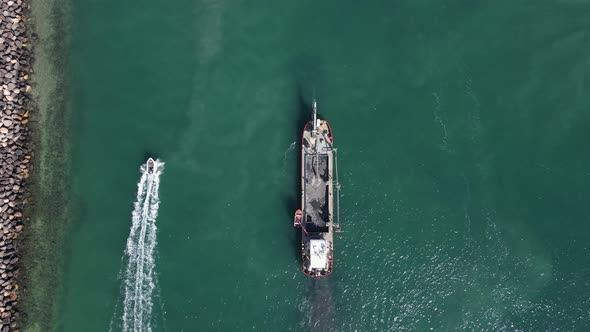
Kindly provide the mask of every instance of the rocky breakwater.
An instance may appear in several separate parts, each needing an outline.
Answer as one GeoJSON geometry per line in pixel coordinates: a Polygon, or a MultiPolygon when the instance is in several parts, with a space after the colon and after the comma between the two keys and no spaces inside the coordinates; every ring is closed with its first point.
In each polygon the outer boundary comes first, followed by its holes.
{"type": "Polygon", "coordinates": [[[30,98],[31,87],[28,83],[31,67],[31,52],[27,45],[25,17],[29,5],[21,0],[2,0],[0,7],[0,108],[1,112],[0,127],[0,155],[1,159],[0,170],[0,332],[18,331],[20,323],[19,313],[16,309],[19,295],[18,274],[18,239],[23,227],[23,208],[26,202],[25,186],[30,166],[30,141],[28,125],[29,108],[32,104],[30,98]]]}

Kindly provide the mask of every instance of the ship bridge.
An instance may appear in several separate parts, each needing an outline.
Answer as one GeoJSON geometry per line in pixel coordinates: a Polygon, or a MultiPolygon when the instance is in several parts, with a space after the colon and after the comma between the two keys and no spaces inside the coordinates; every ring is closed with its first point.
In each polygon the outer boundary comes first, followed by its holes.
{"type": "Polygon", "coordinates": [[[327,252],[328,250],[325,239],[310,239],[310,262],[309,269],[325,269],[327,265],[328,260],[327,259],[327,252]]]}

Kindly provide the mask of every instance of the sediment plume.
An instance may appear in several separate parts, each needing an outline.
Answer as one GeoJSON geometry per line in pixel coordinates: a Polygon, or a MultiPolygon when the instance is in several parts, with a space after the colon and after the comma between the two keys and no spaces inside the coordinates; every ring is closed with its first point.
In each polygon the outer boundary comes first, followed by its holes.
{"type": "Polygon", "coordinates": [[[18,239],[23,227],[23,209],[27,201],[25,187],[30,170],[31,152],[28,119],[32,103],[30,95],[32,89],[28,82],[31,71],[31,52],[27,44],[27,32],[25,18],[29,8],[27,3],[21,0],[2,0],[0,6],[0,107],[1,111],[0,126],[0,232],[0,332],[18,331],[21,324],[20,313],[16,310],[19,298],[18,269],[18,239]]]}

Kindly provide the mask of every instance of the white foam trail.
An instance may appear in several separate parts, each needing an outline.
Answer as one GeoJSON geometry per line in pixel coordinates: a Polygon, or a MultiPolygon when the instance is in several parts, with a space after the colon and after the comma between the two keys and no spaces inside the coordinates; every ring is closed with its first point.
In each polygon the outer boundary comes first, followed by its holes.
{"type": "Polygon", "coordinates": [[[448,151],[448,136],[446,123],[441,115],[441,107],[440,98],[438,94],[439,93],[433,92],[432,95],[433,96],[435,100],[434,117],[441,127],[443,135],[442,142],[442,149],[446,151],[448,151]]]}
{"type": "Polygon", "coordinates": [[[288,148],[284,153],[283,163],[284,162],[287,160],[288,156],[289,153],[293,151],[296,147],[296,141],[293,141],[288,148]]]}
{"type": "Polygon", "coordinates": [[[156,221],[159,204],[159,196],[158,192],[161,174],[163,170],[164,163],[156,159],[153,174],[148,174],[146,164],[141,166],[142,175],[138,186],[137,197],[132,215],[132,224],[126,246],[125,255],[126,264],[123,287],[124,291],[123,310],[121,321],[123,332],[151,332],[151,318],[153,305],[152,296],[155,286],[155,264],[154,253],[156,245],[156,221]]]}

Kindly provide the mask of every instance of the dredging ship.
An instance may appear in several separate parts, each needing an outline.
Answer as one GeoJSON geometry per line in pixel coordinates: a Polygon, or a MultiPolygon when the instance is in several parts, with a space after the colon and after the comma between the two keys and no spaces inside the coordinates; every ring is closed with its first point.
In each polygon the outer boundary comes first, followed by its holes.
{"type": "Polygon", "coordinates": [[[338,220],[339,209],[338,204],[338,196],[339,186],[337,176],[336,150],[333,146],[333,140],[332,131],[328,122],[317,118],[317,103],[313,101],[313,118],[305,124],[302,136],[301,157],[301,208],[295,212],[294,221],[294,227],[301,227],[301,240],[302,270],[305,274],[315,278],[320,278],[333,273],[333,248],[334,232],[340,230],[338,220]],[[336,207],[334,203],[334,196],[336,196],[336,207]]]}

